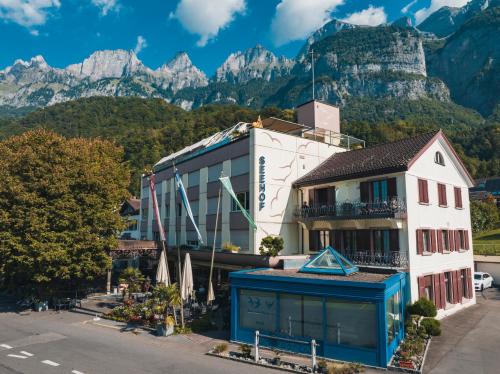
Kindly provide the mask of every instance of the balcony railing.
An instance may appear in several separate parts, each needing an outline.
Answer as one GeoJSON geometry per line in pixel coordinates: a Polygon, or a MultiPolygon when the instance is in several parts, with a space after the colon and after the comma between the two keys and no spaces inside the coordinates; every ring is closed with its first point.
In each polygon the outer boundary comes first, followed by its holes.
{"type": "Polygon", "coordinates": [[[340,250],[339,252],[348,259],[356,265],[361,266],[389,267],[394,268],[402,268],[408,266],[408,253],[405,251],[391,251],[387,253],[371,253],[370,251],[360,250],[340,250]]]}
{"type": "Polygon", "coordinates": [[[321,204],[309,206],[305,205],[296,207],[295,214],[296,217],[303,220],[326,219],[339,219],[362,218],[389,218],[394,217],[398,214],[406,212],[406,204],[404,199],[400,198],[394,198],[389,201],[378,201],[372,202],[350,201],[338,202],[332,205],[321,204]]]}

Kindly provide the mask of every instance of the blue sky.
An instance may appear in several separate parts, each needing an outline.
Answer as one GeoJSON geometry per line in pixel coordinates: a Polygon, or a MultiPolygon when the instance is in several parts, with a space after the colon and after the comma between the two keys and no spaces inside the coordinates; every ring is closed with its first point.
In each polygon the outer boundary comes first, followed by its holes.
{"type": "Polygon", "coordinates": [[[209,75],[234,51],[241,50],[260,44],[278,54],[294,57],[310,33],[332,18],[345,19],[353,23],[373,25],[394,20],[404,15],[412,17],[413,21],[420,21],[433,11],[444,5],[462,6],[469,0],[161,0],[0,0],[0,69],[12,64],[16,58],[28,59],[35,55],[42,54],[51,66],[64,67],[69,64],[79,62],[96,50],[105,49],[135,49],[139,57],[147,66],[155,68],[169,60],[179,51],[186,51],[196,65],[209,75]]]}

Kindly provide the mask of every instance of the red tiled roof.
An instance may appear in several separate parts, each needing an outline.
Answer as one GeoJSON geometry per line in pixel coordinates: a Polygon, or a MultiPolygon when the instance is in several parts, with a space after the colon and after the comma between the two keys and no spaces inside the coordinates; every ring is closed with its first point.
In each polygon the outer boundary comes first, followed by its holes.
{"type": "Polygon", "coordinates": [[[338,153],[336,153],[310,172],[297,180],[293,185],[297,187],[365,177],[408,170],[410,163],[440,131],[433,131],[433,132],[417,135],[409,138],[365,148],[338,153]]]}

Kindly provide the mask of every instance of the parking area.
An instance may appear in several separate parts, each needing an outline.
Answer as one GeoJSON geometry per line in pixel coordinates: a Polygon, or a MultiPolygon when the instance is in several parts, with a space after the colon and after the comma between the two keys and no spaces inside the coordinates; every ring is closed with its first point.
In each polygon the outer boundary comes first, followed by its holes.
{"type": "Polygon", "coordinates": [[[490,288],[476,293],[477,304],[462,312],[442,320],[442,328],[443,332],[441,336],[433,338],[424,367],[424,373],[440,374],[445,373],[452,373],[497,374],[499,370],[500,344],[500,288],[490,288]]]}

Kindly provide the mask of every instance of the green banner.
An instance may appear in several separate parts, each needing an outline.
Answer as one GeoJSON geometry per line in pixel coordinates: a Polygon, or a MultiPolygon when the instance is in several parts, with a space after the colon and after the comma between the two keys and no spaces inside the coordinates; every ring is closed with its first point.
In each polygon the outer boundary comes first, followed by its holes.
{"type": "Polygon", "coordinates": [[[238,200],[231,183],[229,177],[222,177],[218,179],[220,180],[220,181],[224,187],[229,193],[236,203],[237,205],[240,209],[242,213],[248,221],[251,227],[256,231],[257,227],[251,216],[248,211],[244,208],[239,200],[238,200]]]}

